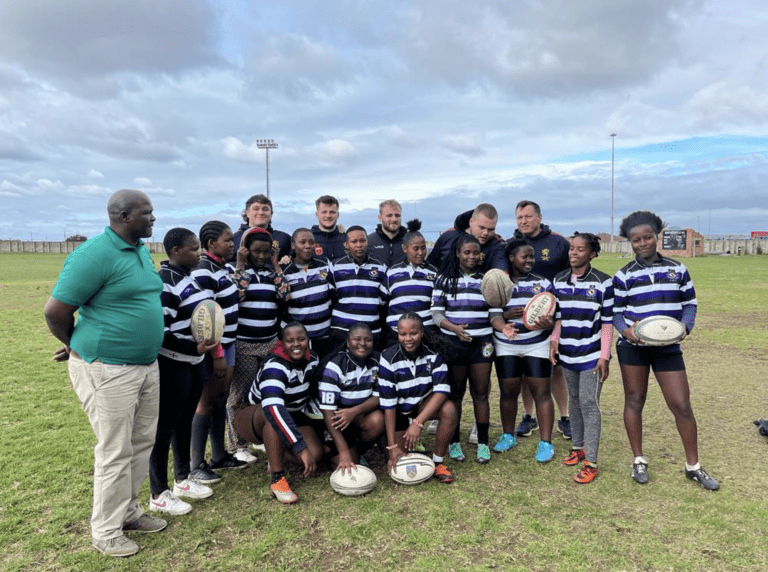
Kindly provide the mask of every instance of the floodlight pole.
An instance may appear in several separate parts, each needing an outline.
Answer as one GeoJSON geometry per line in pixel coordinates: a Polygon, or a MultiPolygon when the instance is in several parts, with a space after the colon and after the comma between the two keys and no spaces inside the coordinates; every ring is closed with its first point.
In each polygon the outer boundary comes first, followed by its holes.
{"type": "Polygon", "coordinates": [[[261,149],[265,149],[266,153],[266,192],[267,198],[270,198],[269,177],[269,149],[274,149],[278,148],[278,144],[274,140],[270,139],[258,139],[257,142],[257,148],[261,149]]]}
{"type": "Polygon", "coordinates": [[[612,162],[611,185],[611,203],[610,238],[610,242],[613,243],[614,239],[614,169],[615,147],[615,141],[616,133],[611,133],[612,143],[612,162]]]}

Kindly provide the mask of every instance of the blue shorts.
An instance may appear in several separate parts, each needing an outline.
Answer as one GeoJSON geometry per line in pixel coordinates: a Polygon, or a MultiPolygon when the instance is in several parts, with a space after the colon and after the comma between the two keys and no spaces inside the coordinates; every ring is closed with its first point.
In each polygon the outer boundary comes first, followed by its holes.
{"type": "Polygon", "coordinates": [[[677,371],[685,371],[685,366],[680,345],[659,347],[655,346],[643,346],[624,343],[625,344],[617,343],[616,347],[617,355],[620,365],[641,366],[650,366],[654,372],[677,371]]]}

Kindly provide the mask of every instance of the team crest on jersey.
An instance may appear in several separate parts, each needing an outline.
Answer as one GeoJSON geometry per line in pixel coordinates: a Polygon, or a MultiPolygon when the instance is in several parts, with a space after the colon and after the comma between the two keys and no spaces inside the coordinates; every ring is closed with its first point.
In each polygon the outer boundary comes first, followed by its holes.
{"type": "Polygon", "coordinates": [[[493,345],[490,341],[484,344],[482,348],[482,355],[485,359],[486,358],[490,357],[493,353],[494,350],[493,345]]]}
{"type": "Polygon", "coordinates": [[[485,258],[485,253],[481,252],[479,256],[479,259],[478,266],[482,266],[485,258]]]}
{"type": "Polygon", "coordinates": [[[322,246],[318,244],[316,244],[315,249],[315,254],[319,256],[323,254],[324,251],[322,246]]]}
{"type": "Polygon", "coordinates": [[[426,280],[429,281],[434,282],[435,278],[435,276],[431,274],[427,274],[425,277],[426,280]]]}
{"type": "Polygon", "coordinates": [[[671,280],[677,280],[678,278],[678,274],[677,272],[673,270],[669,270],[668,274],[668,278],[671,280]]]}
{"type": "Polygon", "coordinates": [[[374,278],[377,277],[379,272],[378,269],[374,268],[370,270],[370,276],[374,278]]]}
{"type": "Polygon", "coordinates": [[[323,270],[319,273],[319,277],[324,280],[327,278],[328,274],[328,270],[323,270]]]}
{"type": "Polygon", "coordinates": [[[587,291],[587,296],[591,297],[595,297],[596,293],[596,292],[595,288],[589,288],[587,291]]]}
{"type": "Polygon", "coordinates": [[[542,291],[542,286],[537,284],[532,287],[532,290],[534,294],[537,294],[542,291]]]}
{"type": "Polygon", "coordinates": [[[379,382],[378,381],[378,370],[377,368],[373,368],[371,371],[371,380],[375,383],[379,382]]]}
{"type": "Polygon", "coordinates": [[[547,248],[541,250],[541,256],[542,260],[550,260],[550,250],[547,248]]]}

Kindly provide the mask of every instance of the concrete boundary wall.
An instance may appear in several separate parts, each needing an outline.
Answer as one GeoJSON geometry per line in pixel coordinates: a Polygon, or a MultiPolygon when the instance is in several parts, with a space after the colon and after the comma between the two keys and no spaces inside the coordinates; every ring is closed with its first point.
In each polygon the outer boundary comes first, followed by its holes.
{"type": "MultiPolygon", "coordinates": [[[[0,253],[37,253],[66,254],[70,253],[82,243],[78,242],[35,241],[0,240],[0,253]]],[[[149,243],[145,243],[151,253],[164,253],[164,248],[162,242],[153,242],[149,243]]]]}

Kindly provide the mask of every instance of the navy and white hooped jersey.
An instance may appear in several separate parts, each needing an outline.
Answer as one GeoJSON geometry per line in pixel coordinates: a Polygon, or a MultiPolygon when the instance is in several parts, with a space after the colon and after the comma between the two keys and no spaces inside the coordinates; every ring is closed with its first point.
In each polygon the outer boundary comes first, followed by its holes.
{"type": "Polygon", "coordinates": [[[245,342],[256,343],[269,341],[277,337],[279,312],[278,303],[279,298],[278,291],[281,278],[275,273],[270,265],[260,269],[256,269],[249,266],[243,273],[250,281],[246,289],[245,298],[239,303],[239,311],[237,339],[245,342]]]}
{"type": "Polygon", "coordinates": [[[395,331],[399,319],[405,312],[414,312],[421,316],[425,327],[434,325],[430,309],[432,300],[433,290],[437,274],[437,270],[427,262],[417,268],[406,260],[393,266],[387,271],[386,282],[389,300],[386,324],[395,331]]]}
{"type": "Polygon", "coordinates": [[[333,411],[337,409],[344,409],[356,406],[364,402],[372,396],[378,397],[379,393],[377,381],[378,376],[379,354],[374,351],[360,364],[349,352],[346,347],[330,360],[325,367],[319,385],[319,409],[333,411]]]}
{"type": "MultiPolygon", "coordinates": [[[[651,316],[662,315],[674,318],[682,322],[689,333],[694,326],[697,307],[697,300],[693,283],[686,267],[681,263],[672,259],[658,255],[657,259],[650,265],[637,258],[616,272],[613,278],[614,294],[614,325],[620,334],[628,327],[632,326],[634,322],[651,316]]],[[[667,348],[677,348],[677,343],[670,346],[661,346],[653,348],[661,351],[667,348]]],[[[622,335],[617,343],[628,343],[622,335]]]]}
{"type": "Polygon", "coordinates": [[[386,267],[374,258],[367,257],[363,263],[358,265],[351,256],[347,255],[331,263],[331,283],[334,290],[335,304],[332,311],[331,327],[335,329],[348,330],[350,326],[357,322],[362,322],[370,325],[373,335],[381,332],[380,315],[380,309],[386,302],[386,290],[385,285],[386,267]]]}
{"type": "Polygon", "coordinates": [[[570,269],[561,272],[555,277],[553,285],[559,308],[556,318],[561,320],[561,330],[559,344],[559,355],[564,368],[576,371],[585,371],[595,368],[601,352],[601,330],[603,325],[612,324],[614,291],[612,280],[610,276],[590,266],[583,275],[575,277],[570,269]]]}
{"type": "Polygon", "coordinates": [[[235,340],[237,334],[238,322],[239,298],[238,290],[233,277],[234,268],[222,260],[213,258],[207,253],[203,253],[197,268],[192,271],[192,276],[196,281],[222,309],[225,317],[225,329],[220,343],[224,346],[231,345],[235,340]]]}
{"type": "Polygon", "coordinates": [[[203,290],[193,278],[188,270],[171,264],[167,261],[162,261],[159,274],[163,282],[163,290],[161,294],[161,300],[164,316],[164,338],[158,354],[174,360],[195,364],[202,362],[205,356],[197,353],[197,343],[192,335],[191,317],[196,306],[202,301],[210,298],[207,292],[203,290]]]}
{"type": "MultiPolygon", "coordinates": [[[[467,324],[466,333],[473,337],[488,335],[493,331],[490,324],[489,307],[482,294],[481,288],[483,273],[479,272],[471,275],[465,274],[458,278],[457,286],[455,295],[448,294],[443,288],[441,276],[437,277],[435,286],[433,290],[431,311],[442,313],[452,324],[467,324]]],[[[441,330],[442,333],[456,337],[454,333],[447,330],[441,330]]]]}
{"type": "Polygon", "coordinates": [[[261,404],[265,417],[275,429],[285,445],[297,453],[306,447],[303,437],[290,413],[295,412],[304,412],[311,398],[311,381],[319,361],[315,354],[310,354],[310,359],[304,362],[301,367],[282,356],[271,353],[258,372],[248,394],[248,402],[255,405],[261,404]]]}
{"type": "Polygon", "coordinates": [[[396,408],[399,413],[408,416],[414,415],[421,401],[432,393],[450,394],[450,385],[448,379],[448,369],[442,357],[422,343],[414,359],[397,343],[387,348],[382,354],[379,364],[379,374],[378,378],[380,405],[383,410],[396,408]]]}
{"type": "MultiPolygon", "coordinates": [[[[501,316],[503,312],[515,308],[524,308],[532,297],[544,291],[553,292],[553,285],[548,279],[533,273],[520,276],[517,282],[513,282],[513,291],[509,301],[503,308],[491,308],[491,317],[501,316]]],[[[550,336],[552,330],[530,330],[523,324],[522,317],[505,321],[512,324],[517,332],[516,336],[511,340],[501,332],[493,330],[495,347],[532,345],[546,341],[550,336]]]]}
{"type": "Polygon", "coordinates": [[[284,269],[284,274],[290,286],[290,296],[287,302],[287,307],[281,321],[281,327],[294,320],[303,324],[307,330],[310,339],[318,339],[327,338],[329,334],[331,321],[331,288],[329,280],[330,269],[327,262],[318,258],[312,258],[308,266],[297,266],[293,261],[284,269]]]}

